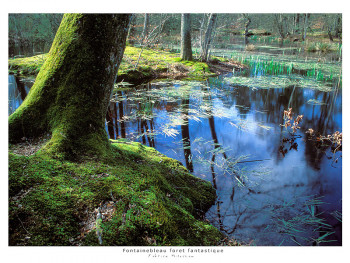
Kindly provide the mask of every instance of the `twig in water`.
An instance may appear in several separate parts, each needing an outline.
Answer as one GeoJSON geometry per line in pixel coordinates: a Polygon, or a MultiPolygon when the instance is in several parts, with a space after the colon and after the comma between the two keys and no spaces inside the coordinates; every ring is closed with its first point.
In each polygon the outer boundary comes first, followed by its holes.
{"type": "Polygon", "coordinates": [[[246,161],[236,162],[239,163],[243,163],[252,162],[256,162],[270,160],[272,159],[262,159],[260,160],[254,160],[246,161]]]}

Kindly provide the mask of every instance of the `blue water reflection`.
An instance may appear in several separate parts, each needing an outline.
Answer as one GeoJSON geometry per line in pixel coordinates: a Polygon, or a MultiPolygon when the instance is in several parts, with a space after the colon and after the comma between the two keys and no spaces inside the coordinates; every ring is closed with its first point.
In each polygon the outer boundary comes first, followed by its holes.
{"type": "MultiPolygon", "coordinates": [[[[123,91],[118,91],[111,101],[106,118],[106,129],[110,138],[127,138],[153,147],[162,153],[181,162],[196,176],[212,182],[217,191],[217,202],[206,214],[207,218],[222,231],[239,241],[261,245],[342,245],[342,225],[339,219],[342,212],[342,164],[341,151],[333,154],[330,148],[317,148],[315,142],[308,139],[305,131],[310,128],[325,136],[342,130],[342,98],[341,87],[328,92],[298,87],[263,89],[231,85],[225,79],[229,76],[212,78],[204,82],[189,82],[181,81],[153,82],[123,91]],[[295,138],[293,148],[285,139],[291,136],[283,126],[283,111],[291,107],[295,113],[305,115],[295,138]],[[282,155],[280,148],[287,150],[282,155]]],[[[22,101],[15,79],[9,76],[9,112],[16,108],[22,101]]],[[[28,85],[23,90],[28,91],[28,85]]]]}
{"type": "MultiPolygon", "coordinates": [[[[324,92],[297,87],[278,89],[254,89],[230,86],[223,78],[209,80],[203,85],[199,83],[181,91],[181,87],[186,86],[186,82],[169,87],[178,95],[166,96],[160,90],[169,84],[151,83],[137,89],[138,96],[135,96],[136,89],[117,94],[116,102],[111,104],[111,110],[122,107],[124,115],[113,121],[121,130],[124,123],[125,137],[151,146],[170,157],[180,161],[197,176],[211,181],[217,189],[217,204],[211,208],[207,215],[211,222],[223,231],[240,240],[260,245],[314,245],[316,239],[326,234],[329,242],[320,245],[341,245],[341,222],[335,218],[342,210],[342,168],[341,152],[333,154],[330,149],[320,150],[304,135],[307,129],[312,128],[324,135],[342,130],[342,98],[341,91],[324,92]],[[293,112],[305,115],[295,141],[298,147],[289,149],[283,157],[279,150],[284,138],[290,136],[281,125],[283,121],[283,110],[293,107],[293,112]],[[228,168],[235,162],[240,162],[233,168],[228,168]],[[323,224],[332,226],[324,228],[323,224]],[[171,127],[172,133],[167,132],[171,127]]],[[[114,130],[111,137],[118,135],[114,130]]],[[[119,137],[123,137],[119,131],[119,137]]]]}

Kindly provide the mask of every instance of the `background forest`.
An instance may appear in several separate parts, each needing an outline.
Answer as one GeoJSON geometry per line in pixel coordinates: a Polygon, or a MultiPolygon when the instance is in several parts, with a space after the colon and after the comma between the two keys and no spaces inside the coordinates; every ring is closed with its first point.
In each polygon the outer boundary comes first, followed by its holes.
{"type": "MultiPolygon", "coordinates": [[[[216,48],[231,48],[238,36],[243,36],[246,45],[251,44],[248,48],[253,49],[256,43],[292,45],[299,44],[303,50],[311,52],[321,51],[326,52],[339,48],[332,43],[341,43],[342,31],[342,14],[312,14],[218,14],[211,47],[216,48]]],[[[59,14],[9,14],[9,56],[22,55],[33,55],[48,52],[63,15],[59,14]]],[[[133,14],[129,30],[128,45],[140,46],[144,45],[179,52],[181,39],[181,14],[133,14]]],[[[192,42],[194,51],[199,48],[202,35],[209,18],[209,14],[191,14],[192,23],[191,28],[192,42]]]]}

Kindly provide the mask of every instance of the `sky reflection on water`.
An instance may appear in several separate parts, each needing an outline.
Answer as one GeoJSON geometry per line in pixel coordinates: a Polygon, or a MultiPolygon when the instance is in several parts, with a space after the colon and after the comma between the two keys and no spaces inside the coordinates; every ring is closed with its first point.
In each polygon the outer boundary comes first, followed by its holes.
{"type": "MultiPolygon", "coordinates": [[[[315,245],[317,238],[327,234],[326,240],[337,240],[320,245],[342,245],[342,224],[337,218],[342,213],[342,165],[341,152],[333,154],[330,149],[323,151],[314,146],[314,142],[308,140],[305,131],[310,127],[324,135],[342,131],[342,99],[341,88],[328,92],[298,87],[264,89],[236,86],[226,81],[229,76],[212,78],[205,82],[166,81],[150,83],[130,90],[117,92],[109,107],[106,128],[110,138],[127,138],[154,147],[162,153],[183,163],[194,175],[212,182],[217,191],[217,202],[206,214],[207,218],[221,230],[240,241],[261,245],[315,245]],[[304,115],[294,146],[282,140],[291,136],[283,127],[283,111],[291,107],[295,113],[304,115]],[[280,153],[281,145],[287,153],[280,153]]],[[[19,106],[32,84],[15,81],[14,77],[9,75],[9,113],[19,106]]]]}
{"type": "MultiPolygon", "coordinates": [[[[180,161],[197,176],[211,181],[217,189],[218,201],[207,214],[210,221],[222,230],[239,240],[247,242],[253,241],[257,245],[313,245],[312,238],[316,239],[326,233],[334,232],[330,237],[338,241],[324,244],[341,245],[341,223],[332,215],[342,210],[342,169],[341,158],[334,162],[341,152],[333,155],[329,149],[325,152],[316,148],[313,142],[308,140],[305,132],[309,127],[325,135],[342,130],[342,117],[341,92],[325,92],[297,87],[278,89],[254,89],[229,85],[222,77],[203,83],[151,83],[139,88],[136,97],[134,90],[119,92],[115,105],[111,104],[111,110],[123,107],[123,116],[113,121],[119,125],[119,138],[124,125],[126,137],[154,147],[160,152],[180,161]],[[287,151],[284,157],[279,150],[283,139],[290,136],[282,126],[283,120],[283,110],[292,107],[294,113],[305,115],[296,139],[296,148],[290,148],[287,141],[285,147],[287,151]],[[330,229],[320,228],[323,223],[333,225],[330,229]],[[320,212],[324,212],[317,220],[310,222],[310,218],[315,218],[320,212]],[[168,96],[170,88],[173,93],[168,96]],[[237,160],[239,163],[231,167],[237,160]]],[[[117,135],[115,130],[111,137],[117,135]]]]}

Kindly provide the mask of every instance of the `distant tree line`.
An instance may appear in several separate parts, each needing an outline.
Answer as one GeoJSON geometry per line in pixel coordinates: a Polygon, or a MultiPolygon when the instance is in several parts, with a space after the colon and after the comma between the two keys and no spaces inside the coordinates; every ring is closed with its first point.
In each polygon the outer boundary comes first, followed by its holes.
{"type": "Polygon", "coordinates": [[[9,54],[14,53],[14,49],[17,48],[22,51],[26,50],[32,53],[43,51],[44,47],[49,48],[51,45],[61,21],[64,14],[46,14],[9,14],[8,20],[9,32],[9,54]]]}
{"type": "MultiPolygon", "coordinates": [[[[298,13],[278,14],[274,13],[268,14],[240,14],[236,13],[228,14],[200,14],[194,13],[183,16],[183,14],[166,14],[154,13],[146,14],[138,13],[132,15],[128,35],[127,44],[144,47],[154,47],[159,45],[176,46],[181,47],[181,37],[187,36],[187,43],[191,42],[191,46],[201,52],[200,59],[203,60],[210,55],[210,47],[215,43],[228,43],[228,35],[242,35],[247,46],[250,42],[250,37],[254,35],[272,35],[278,37],[282,46],[285,39],[289,38],[292,41],[305,41],[308,35],[316,33],[328,38],[333,41],[342,39],[342,14],[313,14],[298,13]]],[[[12,47],[22,47],[22,49],[31,49],[35,54],[35,51],[42,51],[44,46],[50,47],[62,18],[62,14],[9,14],[9,38],[10,56],[12,47]]]]}

